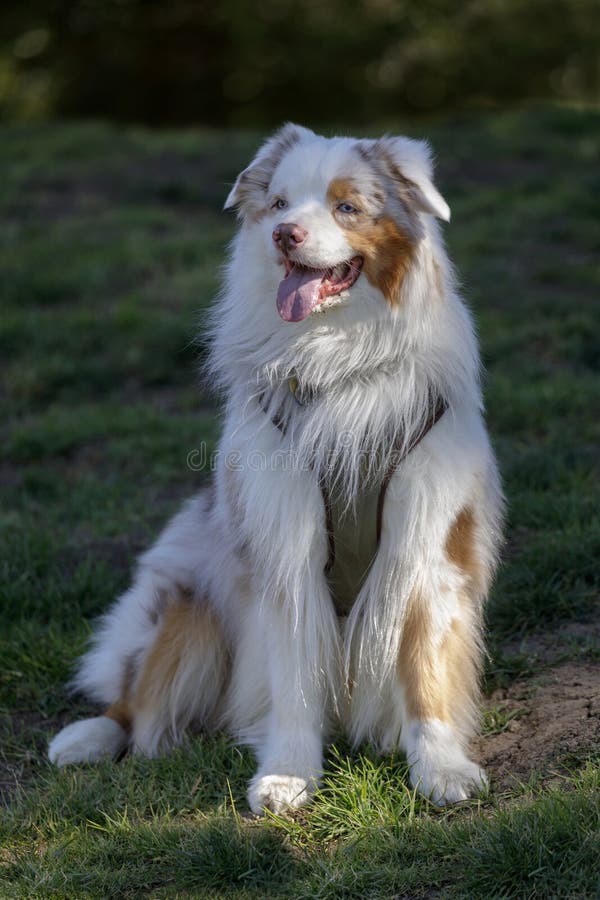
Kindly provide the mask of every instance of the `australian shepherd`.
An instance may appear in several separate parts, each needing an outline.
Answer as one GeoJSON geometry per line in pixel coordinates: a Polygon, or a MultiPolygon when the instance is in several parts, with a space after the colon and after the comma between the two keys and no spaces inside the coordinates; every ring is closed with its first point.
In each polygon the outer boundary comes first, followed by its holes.
{"type": "Polygon", "coordinates": [[[342,730],[356,743],[369,739],[385,753],[399,746],[407,756],[411,783],[438,805],[460,801],[486,787],[485,774],[467,753],[477,723],[482,645],[482,609],[497,558],[502,501],[496,466],[483,418],[478,350],[471,318],[460,296],[436,219],[450,220],[449,208],[432,181],[432,158],[427,144],[400,136],[374,140],[324,137],[290,123],[268,140],[236,181],[225,203],[240,216],[222,293],[212,312],[210,374],[224,398],[224,423],[212,483],[187,503],[139,561],[132,587],[109,609],[79,665],[73,685],[103,707],[103,714],[67,725],[50,743],[49,758],[59,766],[133,752],[154,757],[178,742],[189,728],[222,729],[254,748],[259,766],[248,788],[252,811],[292,809],[306,803],[320,782],[325,741],[342,730]]]}

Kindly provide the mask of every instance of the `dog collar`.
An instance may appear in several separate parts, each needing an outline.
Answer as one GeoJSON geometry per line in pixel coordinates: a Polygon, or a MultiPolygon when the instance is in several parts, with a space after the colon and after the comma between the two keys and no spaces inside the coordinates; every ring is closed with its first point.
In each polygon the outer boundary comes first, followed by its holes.
{"type": "Polygon", "coordinates": [[[297,375],[292,374],[287,380],[289,390],[297,404],[304,408],[315,400],[315,391],[308,389],[302,387],[297,375]]]}
{"type": "Polygon", "coordinates": [[[305,405],[299,397],[299,382],[296,376],[292,376],[288,378],[288,387],[292,395],[296,401],[301,405],[305,405]]]}

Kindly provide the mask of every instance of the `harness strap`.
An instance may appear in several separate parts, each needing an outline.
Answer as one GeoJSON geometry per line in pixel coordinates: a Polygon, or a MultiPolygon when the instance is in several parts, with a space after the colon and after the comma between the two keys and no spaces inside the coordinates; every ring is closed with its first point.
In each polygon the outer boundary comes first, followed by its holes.
{"type": "MultiPolygon", "coordinates": [[[[389,463],[383,478],[377,499],[376,522],[376,548],[379,548],[382,530],[382,521],[386,494],[390,482],[394,474],[400,465],[437,422],[448,408],[447,402],[442,398],[438,398],[437,402],[431,409],[428,417],[420,430],[416,433],[408,444],[402,449],[403,440],[400,436],[396,439],[389,463]]],[[[335,563],[335,537],[333,525],[332,505],[327,485],[321,480],[320,487],[324,503],[329,552],[325,568],[326,575],[332,570],[335,563]]]]}
{"type": "Polygon", "coordinates": [[[330,493],[322,478],[319,483],[324,505],[325,515],[325,520],[328,543],[328,557],[324,569],[326,575],[332,570],[335,562],[336,549],[335,544],[334,523],[330,493]]]}
{"type": "Polygon", "coordinates": [[[439,420],[448,407],[447,401],[440,397],[431,409],[428,417],[420,431],[416,433],[401,453],[399,440],[396,444],[398,451],[394,450],[387,470],[384,476],[378,497],[376,527],[377,547],[381,537],[383,511],[386,492],[392,477],[399,466],[439,420]]]}
{"type": "MultiPolygon", "coordinates": [[[[383,514],[386,494],[390,481],[400,465],[440,419],[448,408],[448,402],[440,396],[431,408],[428,416],[420,430],[415,433],[407,445],[403,445],[403,436],[398,436],[395,442],[389,464],[383,477],[377,500],[376,521],[376,548],[379,548],[382,530],[383,514]]],[[[330,493],[326,482],[321,478],[319,483],[324,505],[326,529],[328,541],[328,558],[324,567],[325,575],[332,571],[335,562],[336,550],[332,506],[330,493]]],[[[276,411],[271,420],[274,426],[285,436],[288,427],[288,423],[283,416],[283,407],[276,411]]],[[[259,406],[266,413],[268,404],[264,405],[264,391],[258,398],[259,406]]],[[[297,384],[289,389],[296,395],[297,384]]]]}

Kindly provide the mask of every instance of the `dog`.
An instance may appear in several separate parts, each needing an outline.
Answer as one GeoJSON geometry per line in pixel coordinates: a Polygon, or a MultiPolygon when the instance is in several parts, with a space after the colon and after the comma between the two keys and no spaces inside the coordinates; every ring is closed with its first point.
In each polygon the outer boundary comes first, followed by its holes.
{"type": "Polygon", "coordinates": [[[223,291],[211,315],[209,373],[224,398],[224,425],[211,484],[186,504],[140,560],[132,587],[109,609],[79,665],[73,686],[106,709],[102,715],[69,724],[49,744],[49,758],[59,766],[133,752],[155,757],[180,741],[189,728],[222,729],[254,749],[259,767],[248,788],[249,807],[256,813],[294,809],[306,803],[319,785],[326,739],[343,730],[355,744],[369,739],[384,753],[399,747],[406,753],[411,784],[438,805],[461,801],[485,788],[486,775],[468,755],[468,742],[477,726],[483,640],[482,609],[498,559],[503,503],[497,467],[483,419],[478,350],[471,317],[459,295],[437,220],[450,221],[450,210],[433,183],[431,151],[425,142],[390,135],[377,140],[324,137],[289,123],[266,142],[235,182],[224,207],[237,210],[240,226],[232,245],[223,291]]]}

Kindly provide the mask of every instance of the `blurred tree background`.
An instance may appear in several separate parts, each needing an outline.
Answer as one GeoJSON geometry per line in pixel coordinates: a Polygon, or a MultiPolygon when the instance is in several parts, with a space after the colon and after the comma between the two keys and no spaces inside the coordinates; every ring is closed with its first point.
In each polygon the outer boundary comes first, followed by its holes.
{"type": "Polygon", "coordinates": [[[355,0],[219,0],[20,0],[4,0],[0,17],[0,115],[3,119],[90,116],[157,125],[208,124],[219,126],[270,126],[287,118],[318,123],[367,123],[404,113],[413,115],[468,108],[487,108],[530,100],[596,101],[600,93],[600,10],[598,0],[355,0]]]}

